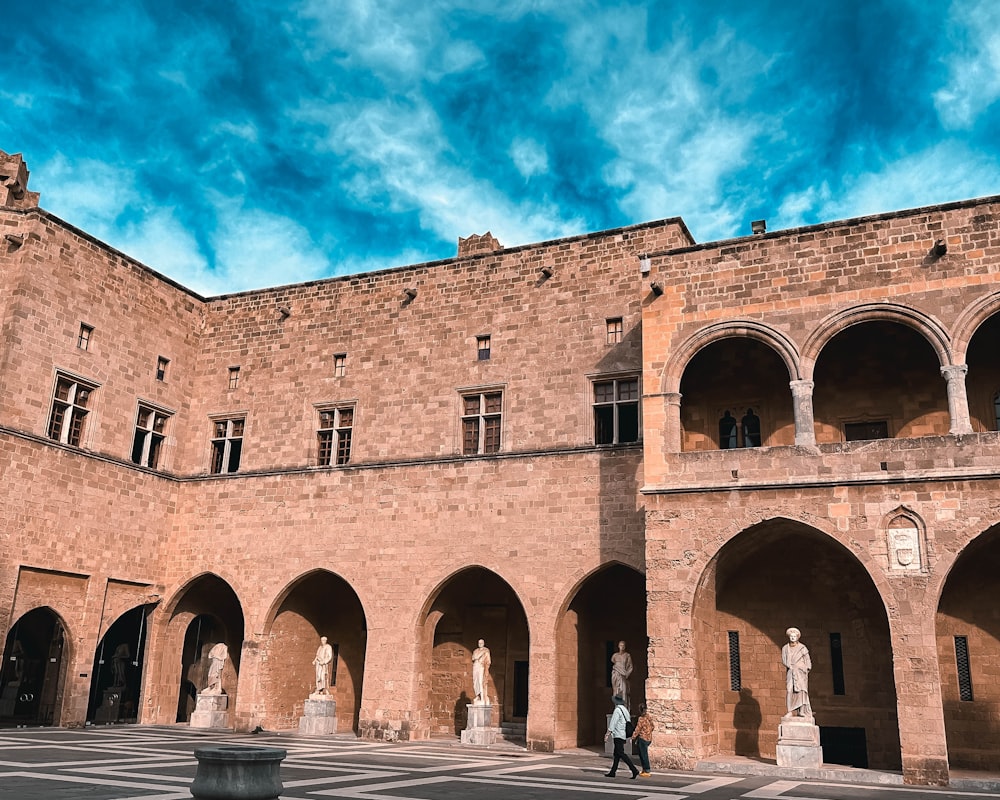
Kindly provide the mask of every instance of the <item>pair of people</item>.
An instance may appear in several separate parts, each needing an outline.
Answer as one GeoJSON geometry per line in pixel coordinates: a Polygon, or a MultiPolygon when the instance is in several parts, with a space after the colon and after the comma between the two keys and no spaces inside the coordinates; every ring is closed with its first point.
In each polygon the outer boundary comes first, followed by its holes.
{"type": "Polygon", "coordinates": [[[615,708],[610,718],[605,740],[612,737],[614,745],[612,767],[605,777],[615,777],[620,762],[624,761],[631,771],[631,778],[651,777],[648,749],[651,742],[653,723],[645,704],[640,705],[639,716],[631,736],[638,746],[642,770],[638,770],[624,749],[625,741],[629,737],[626,727],[630,719],[630,713],[621,695],[615,695],[613,699],[615,708]]]}

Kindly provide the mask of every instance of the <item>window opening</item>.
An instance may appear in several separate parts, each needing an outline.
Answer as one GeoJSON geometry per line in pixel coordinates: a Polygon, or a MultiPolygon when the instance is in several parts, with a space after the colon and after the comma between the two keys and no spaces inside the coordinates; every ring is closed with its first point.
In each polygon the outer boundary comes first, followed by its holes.
{"type": "Polygon", "coordinates": [[[169,415],[165,413],[141,404],[138,409],[131,459],[136,464],[153,469],[158,467],[163,442],[165,438],[165,426],[169,415]]]}
{"type": "Polygon", "coordinates": [[[720,449],[735,449],[738,445],[738,422],[728,408],[719,422],[719,443],[720,449]]]}
{"type": "Polygon", "coordinates": [[[833,690],[833,695],[846,695],[841,634],[832,632],[829,635],[830,641],[831,663],[833,690]]]}
{"type": "Polygon", "coordinates": [[[971,676],[970,658],[969,653],[967,636],[955,636],[954,638],[960,700],[969,702],[973,701],[973,690],[971,676]]]}
{"type": "Polygon", "coordinates": [[[462,396],[463,410],[462,420],[463,454],[467,455],[496,453],[500,451],[501,437],[502,405],[502,392],[494,391],[462,396]]]}
{"type": "Polygon", "coordinates": [[[84,323],[81,323],[78,335],[77,347],[80,349],[85,351],[89,349],[89,344],[94,328],[91,326],[84,323]]]}
{"type": "Polygon", "coordinates": [[[885,420],[877,421],[844,423],[844,433],[845,441],[859,441],[889,438],[888,431],[888,422],[885,420]]]}
{"type": "Polygon", "coordinates": [[[477,337],[477,355],[479,361],[489,360],[491,356],[491,335],[482,335],[477,337]]]}
{"type": "Polygon", "coordinates": [[[728,631],[729,668],[730,674],[730,689],[737,692],[741,691],[742,687],[741,678],[741,670],[739,640],[739,635],[738,631],[728,631]]]}
{"type": "Polygon", "coordinates": [[[237,389],[239,384],[240,370],[240,366],[234,366],[229,368],[228,373],[228,385],[230,390],[237,389]]]}
{"type": "Polygon", "coordinates": [[[639,379],[635,377],[594,382],[594,401],[595,443],[599,445],[639,442],[639,379]]]}
{"type": "Polygon", "coordinates": [[[318,461],[321,466],[342,465],[348,464],[350,460],[353,428],[353,407],[324,409],[319,412],[318,447],[318,461]]]}
{"type": "Polygon", "coordinates": [[[245,422],[244,418],[214,420],[214,435],[212,441],[212,453],[211,474],[235,473],[239,469],[242,451],[245,422]]]}
{"type": "Polygon", "coordinates": [[[612,344],[620,343],[623,338],[623,318],[619,317],[615,318],[610,318],[606,320],[607,343],[612,344]]]}
{"type": "Polygon", "coordinates": [[[997,393],[994,398],[994,407],[995,425],[994,430],[1000,431],[1000,393],[997,393]]]}
{"type": "Polygon", "coordinates": [[[344,377],[346,374],[346,361],[347,355],[344,353],[334,355],[334,377],[344,377]]]}
{"type": "Polygon", "coordinates": [[[73,446],[80,446],[83,434],[85,421],[89,412],[88,403],[95,387],[65,376],[59,375],[57,381],[47,434],[50,439],[73,446]]]}
{"type": "Polygon", "coordinates": [[[168,364],[170,360],[161,356],[157,358],[156,375],[156,380],[160,381],[164,381],[168,364]]]}
{"type": "Polygon", "coordinates": [[[747,408],[746,414],[741,418],[741,425],[743,437],[743,447],[760,447],[762,442],[760,420],[758,416],[754,413],[752,408],[747,408]]]}

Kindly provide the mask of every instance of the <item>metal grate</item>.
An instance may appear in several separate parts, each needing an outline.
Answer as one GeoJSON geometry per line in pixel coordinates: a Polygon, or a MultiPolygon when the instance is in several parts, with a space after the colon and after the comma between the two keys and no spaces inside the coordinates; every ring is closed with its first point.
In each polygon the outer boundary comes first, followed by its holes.
{"type": "Polygon", "coordinates": [[[728,631],[728,637],[729,659],[730,681],[730,687],[732,691],[740,691],[742,687],[741,682],[741,671],[739,641],[739,633],[736,631],[728,631]]]}
{"type": "Polygon", "coordinates": [[[973,701],[973,693],[968,645],[968,641],[966,636],[954,636],[958,679],[960,698],[961,701],[973,701]]]}
{"type": "Polygon", "coordinates": [[[833,695],[846,695],[841,633],[830,632],[831,665],[833,689],[833,695]]]}

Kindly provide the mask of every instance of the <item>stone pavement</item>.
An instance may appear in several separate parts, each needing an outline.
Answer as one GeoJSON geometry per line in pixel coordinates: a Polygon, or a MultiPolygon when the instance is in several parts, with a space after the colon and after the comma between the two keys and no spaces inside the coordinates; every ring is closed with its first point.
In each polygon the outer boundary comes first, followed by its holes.
{"type": "Polygon", "coordinates": [[[843,800],[847,798],[967,800],[971,797],[1000,800],[1000,793],[976,792],[796,779],[774,775],[660,772],[647,779],[630,780],[626,768],[614,780],[604,777],[610,763],[598,754],[585,751],[550,754],[529,753],[512,747],[471,748],[440,741],[387,744],[340,736],[308,738],[291,734],[250,735],[176,727],[130,726],[70,730],[50,728],[0,730],[0,797],[16,800],[126,800],[187,800],[196,768],[193,750],[201,746],[242,744],[279,747],[289,752],[280,770],[284,787],[281,800],[319,800],[328,796],[362,800],[506,800],[511,797],[532,800],[721,800],[732,798],[759,800],[843,800]]]}

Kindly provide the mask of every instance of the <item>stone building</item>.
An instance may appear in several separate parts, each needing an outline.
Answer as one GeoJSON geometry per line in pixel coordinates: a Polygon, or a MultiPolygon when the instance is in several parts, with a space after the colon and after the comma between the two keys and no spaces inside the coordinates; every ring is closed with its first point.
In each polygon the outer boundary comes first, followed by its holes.
{"type": "Polygon", "coordinates": [[[334,643],[338,730],[383,740],[457,734],[471,693],[470,657],[479,637],[492,649],[491,689],[508,734],[539,750],[599,743],[609,708],[610,656],[624,639],[635,663],[632,706],[647,700],[657,718],[654,760],[683,768],[726,753],[772,758],[785,695],[779,652],[786,626],[797,625],[814,658],[810,687],[828,761],[902,771],[909,782],[946,783],[949,767],[998,769],[1000,618],[989,599],[1000,562],[998,479],[1000,198],[989,198],[699,245],[678,218],[508,249],[488,234],[461,239],[456,259],[204,299],[38,207],[22,158],[0,153],[0,457],[6,488],[0,519],[1,724],[186,723],[206,676],[208,649],[225,641],[231,654],[223,678],[234,728],[295,729],[313,679],[312,658],[321,634],[334,643]]]}

